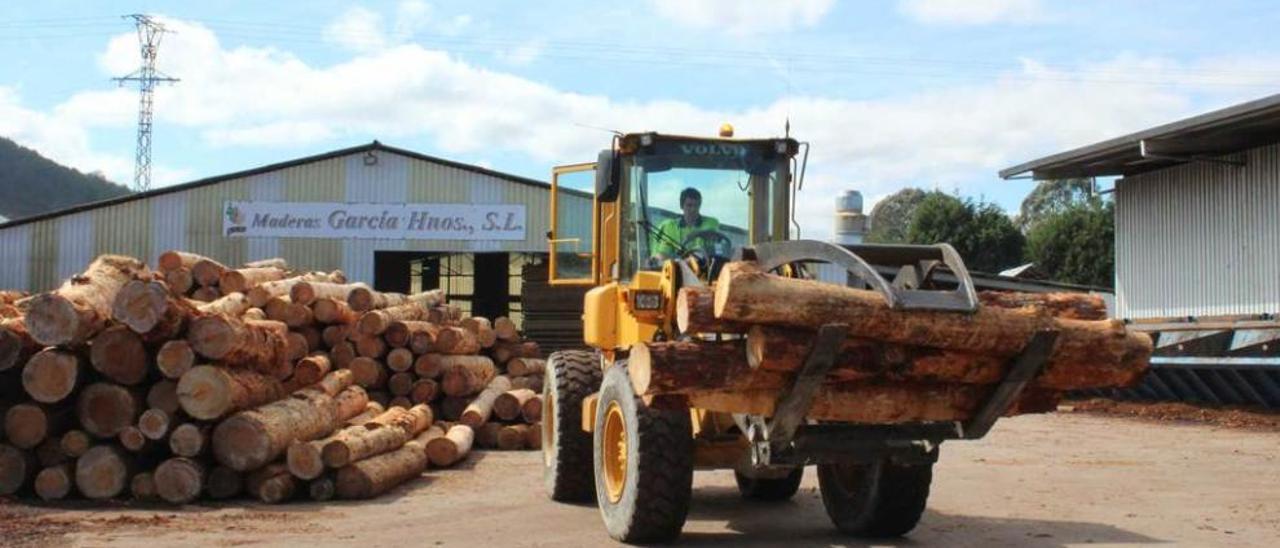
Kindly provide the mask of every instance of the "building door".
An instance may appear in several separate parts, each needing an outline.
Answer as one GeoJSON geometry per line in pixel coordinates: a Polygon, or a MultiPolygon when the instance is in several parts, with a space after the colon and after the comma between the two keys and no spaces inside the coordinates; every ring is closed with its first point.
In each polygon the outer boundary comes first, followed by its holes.
{"type": "Polygon", "coordinates": [[[510,290],[509,257],[508,253],[479,253],[474,255],[474,293],[472,297],[472,314],[490,318],[509,315],[510,290]]]}

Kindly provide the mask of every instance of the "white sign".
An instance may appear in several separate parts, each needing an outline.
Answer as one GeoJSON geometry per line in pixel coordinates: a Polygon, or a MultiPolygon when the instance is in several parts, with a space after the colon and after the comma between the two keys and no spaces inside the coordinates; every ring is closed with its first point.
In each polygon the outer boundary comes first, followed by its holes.
{"type": "Polygon", "coordinates": [[[228,237],[270,237],[293,238],[465,240],[525,240],[525,204],[389,203],[241,202],[227,201],[223,210],[224,235],[228,237]]]}

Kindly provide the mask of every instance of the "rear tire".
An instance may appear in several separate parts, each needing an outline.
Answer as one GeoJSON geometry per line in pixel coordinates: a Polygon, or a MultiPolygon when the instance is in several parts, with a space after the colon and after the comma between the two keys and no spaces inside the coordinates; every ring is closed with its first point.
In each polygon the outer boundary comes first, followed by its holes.
{"type": "Polygon", "coordinates": [[[595,448],[594,463],[597,502],[609,534],[613,539],[627,543],[650,543],[671,541],[678,537],[686,520],[691,496],[693,469],[693,447],[691,422],[688,408],[660,409],[648,407],[634,392],[623,362],[619,362],[605,373],[595,420],[594,444],[595,448]]]}
{"type": "Polygon", "coordinates": [[[740,472],[735,471],[735,478],[742,497],[746,499],[765,502],[779,502],[791,499],[797,492],[803,477],[804,467],[798,467],[786,476],[779,478],[753,478],[745,475],[740,472]]]}
{"type": "Polygon", "coordinates": [[[818,465],[818,476],[823,503],[832,522],[843,533],[859,537],[880,538],[901,536],[912,530],[920,520],[926,505],[932,477],[932,464],[895,464],[886,458],[872,463],[839,463],[818,465]]]}
{"type": "Polygon", "coordinates": [[[566,350],[553,353],[546,362],[543,387],[542,442],[545,486],[550,499],[562,502],[589,502],[595,493],[592,469],[592,435],[582,429],[582,400],[598,390],[602,375],[599,359],[594,352],[583,350],[566,350]]]}

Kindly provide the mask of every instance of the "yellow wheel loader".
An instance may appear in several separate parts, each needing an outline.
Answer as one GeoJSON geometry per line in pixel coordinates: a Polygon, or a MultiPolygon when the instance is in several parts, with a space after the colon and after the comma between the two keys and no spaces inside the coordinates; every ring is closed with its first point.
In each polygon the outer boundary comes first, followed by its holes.
{"type": "Polygon", "coordinates": [[[675,320],[676,293],[684,286],[710,284],[729,260],[753,260],[765,270],[793,277],[807,276],[812,263],[838,264],[848,284],[877,291],[895,308],[971,312],[978,306],[974,285],[958,255],[948,246],[842,246],[816,241],[792,241],[794,195],[801,182],[808,147],[791,138],[735,139],[727,126],[718,137],[694,137],[649,133],[619,134],[595,162],[556,168],[553,174],[549,263],[551,284],[591,286],[585,297],[583,341],[588,349],[556,352],[549,357],[544,379],[542,444],[546,490],[553,501],[597,502],[609,534],[618,541],[638,543],[671,540],[679,535],[689,509],[694,469],[733,469],[743,497],[764,501],[785,501],[796,493],[806,465],[816,465],[824,507],[838,530],[856,536],[878,537],[903,535],[914,527],[924,510],[939,445],[943,440],[982,437],[1043,361],[1047,340],[1033,340],[990,400],[968,421],[880,425],[816,423],[805,418],[818,384],[830,367],[846,332],[838,327],[819,329],[803,368],[779,398],[772,416],[719,413],[693,408],[678,398],[637,396],[627,372],[628,349],[638,342],[672,341],[697,335],[678,332],[675,320]],[[942,274],[950,280],[935,290],[928,280],[942,274]]]}

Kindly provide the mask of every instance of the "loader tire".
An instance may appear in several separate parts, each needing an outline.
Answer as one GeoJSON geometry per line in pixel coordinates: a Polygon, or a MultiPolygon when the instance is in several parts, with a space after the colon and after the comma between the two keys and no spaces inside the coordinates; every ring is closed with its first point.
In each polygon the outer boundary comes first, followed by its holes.
{"type": "Polygon", "coordinates": [[[881,538],[902,536],[913,529],[921,518],[926,505],[932,477],[932,464],[895,464],[886,458],[870,463],[835,463],[818,465],[818,477],[823,503],[832,522],[842,533],[863,538],[881,538]]]}
{"type": "Polygon", "coordinates": [[[678,537],[686,520],[691,497],[694,453],[690,415],[687,408],[661,409],[649,407],[634,392],[623,361],[606,370],[597,408],[594,437],[595,450],[594,461],[597,501],[608,532],[613,539],[626,543],[654,543],[671,541],[678,537]]]}
{"type": "Polygon", "coordinates": [[[599,389],[602,375],[599,358],[592,350],[565,350],[552,353],[546,363],[543,390],[543,410],[542,439],[544,474],[544,482],[548,496],[553,500],[561,502],[590,502],[595,493],[592,465],[592,435],[581,428],[582,401],[599,389]]]}
{"type": "Polygon", "coordinates": [[[779,478],[753,478],[735,471],[735,478],[742,497],[746,499],[764,502],[777,502],[790,500],[797,492],[803,477],[804,467],[798,467],[786,476],[779,478]]]}

